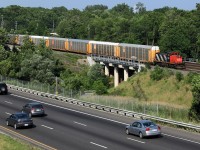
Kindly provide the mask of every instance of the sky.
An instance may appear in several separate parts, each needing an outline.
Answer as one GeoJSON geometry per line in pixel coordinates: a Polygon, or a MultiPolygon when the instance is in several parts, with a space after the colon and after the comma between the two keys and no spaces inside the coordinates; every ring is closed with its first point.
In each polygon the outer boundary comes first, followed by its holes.
{"type": "Polygon", "coordinates": [[[81,10],[83,10],[86,6],[91,5],[102,4],[108,6],[109,10],[118,4],[122,4],[123,3],[127,4],[131,7],[132,7],[139,2],[143,3],[147,10],[152,10],[160,8],[162,8],[165,6],[173,7],[177,7],[179,9],[187,10],[191,10],[196,9],[196,3],[200,3],[200,0],[0,0],[0,8],[2,7],[6,7],[10,5],[18,5],[24,7],[42,7],[52,9],[50,8],[63,6],[67,8],[67,9],[71,9],[75,8],[81,10]]]}

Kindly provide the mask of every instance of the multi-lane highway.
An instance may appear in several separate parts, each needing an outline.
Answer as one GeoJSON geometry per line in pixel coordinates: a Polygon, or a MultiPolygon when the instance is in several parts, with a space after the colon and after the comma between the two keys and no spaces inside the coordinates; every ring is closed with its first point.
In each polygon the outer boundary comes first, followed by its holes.
{"type": "Polygon", "coordinates": [[[200,150],[200,134],[194,133],[189,132],[168,127],[162,127],[163,133],[161,137],[157,138],[150,138],[140,139],[139,137],[125,134],[125,126],[133,121],[133,118],[130,118],[109,113],[95,110],[87,108],[53,100],[33,95],[29,95],[25,93],[21,93],[14,91],[10,91],[9,95],[0,95],[0,129],[15,134],[22,137],[27,140],[32,141],[36,144],[42,145],[47,149],[72,150],[101,150],[105,149],[114,150],[154,150],[152,149],[161,150],[200,150]],[[42,102],[46,111],[47,116],[41,117],[32,117],[35,125],[33,128],[23,129],[16,130],[11,127],[6,126],[5,120],[10,114],[21,110],[22,106],[27,103],[34,100],[42,102]]]}

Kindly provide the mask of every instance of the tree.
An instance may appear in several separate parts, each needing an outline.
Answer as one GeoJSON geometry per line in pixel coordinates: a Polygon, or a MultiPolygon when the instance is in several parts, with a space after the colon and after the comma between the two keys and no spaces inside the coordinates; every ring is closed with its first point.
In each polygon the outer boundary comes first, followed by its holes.
{"type": "Polygon", "coordinates": [[[5,29],[0,28],[0,45],[3,45],[3,47],[6,43],[8,39],[7,37],[7,33],[5,29]]]}
{"type": "Polygon", "coordinates": [[[93,88],[97,93],[101,93],[101,94],[105,93],[105,90],[106,92],[109,85],[109,82],[108,77],[105,76],[103,70],[102,66],[100,64],[96,64],[92,66],[89,70],[87,75],[88,75],[90,86],[91,84],[93,88]]]}
{"type": "Polygon", "coordinates": [[[190,39],[189,35],[190,31],[190,21],[187,21],[185,17],[183,17],[182,12],[175,9],[172,9],[168,11],[167,10],[165,18],[160,27],[160,37],[159,44],[161,49],[166,52],[171,51],[178,51],[185,54],[190,55],[191,52],[189,48],[190,43],[190,39]]]}
{"type": "Polygon", "coordinates": [[[141,13],[142,13],[146,12],[146,8],[143,3],[139,2],[136,4],[136,9],[135,7],[136,12],[141,13]]]}
{"type": "Polygon", "coordinates": [[[189,119],[191,120],[200,121],[200,108],[199,110],[200,106],[200,75],[197,75],[197,77],[196,75],[192,81],[192,83],[193,89],[192,87],[193,98],[192,105],[189,111],[189,119]]]}

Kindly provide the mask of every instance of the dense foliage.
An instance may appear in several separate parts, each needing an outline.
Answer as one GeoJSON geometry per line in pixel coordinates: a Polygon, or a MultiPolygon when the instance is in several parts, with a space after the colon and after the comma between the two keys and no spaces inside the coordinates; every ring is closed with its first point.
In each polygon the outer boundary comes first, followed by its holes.
{"type": "MultiPolygon", "coordinates": [[[[55,84],[55,78],[58,77],[63,81],[62,84],[66,89],[79,90],[91,89],[96,91],[97,94],[103,94],[107,92],[109,80],[101,73],[102,68],[98,64],[89,69],[78,73],[74,73],[69,70],[64,70],[64,68],[60,61],[54,58],[51,51],[44,46],[44,42],[42,40],[40,45],[36,47],[30,42],[28,38],[24,41],[24,45],[19,50],[15,48],[11,51],[5,50],[6,36],[7,32],[15,34],[45,35],[50,36],[52,32],[57,32],[60,37],[105,41],[127,43],[150,45],[156,45],[160,46],[161,52],[174,51],[179,51],[186,57],[200,58],[200,4],[196,4],[196,9],[190,11],[180,10],[176,8],[165,7],[151,11],[147,11],[145,7],[142,3],[138,3],[135,9],[123,3],[124,4],[119,4],[109,10],[107,6],[101,5],[88,6],[83,10],[74,9],[69,10],[64,7],[56,7],[51,9],[23,7],[13,5],[5,8],[0,8],[1,19],[0,38],[0,74],[4,76],[13,77],[28,81],[36,81],[51,84],[55,84]]],[[[200,104],[199,99],[200,95],[199,84],[199,76],[189,75],[187,81],[193,85],[193,92],[194,100],[189,115],[192,119],[199,120],[199,108],[200,104]]],[[[160,80],[171,75],[172,72],[156,67],[150,76],[152,80],[160,80]]],[[[183,78],[182,74],[176,74],[176,79],[180,82],[183,78]]]]}
{"type": "Polygon", "coordinates": [[[3,26],[8,32],[15,33],[37,35],[50,35],[51,32],[57,32],[62,37],[82,39],[87,39],[105,41],[151,45],[156,45],[160,46],[162,52],[171,51],[179,51],[186,57],[200,58],[199,49],[200,51],[200,4],[196,4],[196,9],[190,11],[180,10],[176,8],[165,7],[151,11],[147,11],[143,3],[138,3],[135,8],[133,8],[124,3],[117,5],[110,9],[106,6],[100,5],[87,6],[84,10],[73,9],[69,10],[64,7],[56,7],[51,9],[23,7],[13,5],[5,8],[0,8],[0,13],[3,17],[3,26]]]}
{"type": "Polygon", "coordinates": [[[192,91],[193,95],[193,100],[192,105],[189,112],[189,117],[191,120],[200,121],[200,108],[199,110],[200,106],[200,75],[195,75],[193,78],[192,83],[193,87],[192,91]]]}

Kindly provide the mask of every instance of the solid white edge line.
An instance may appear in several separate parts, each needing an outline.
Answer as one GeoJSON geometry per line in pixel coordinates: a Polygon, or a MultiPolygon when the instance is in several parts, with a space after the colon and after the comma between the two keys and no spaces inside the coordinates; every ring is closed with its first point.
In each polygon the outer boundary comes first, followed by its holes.
{"type": "Polygon", "coordinates": [[[87,125],[74,121],[75,124],[78,124],[83,126],[87,126],[87,125]]]}
{"type": "Polygon", "coordinates": [[[137,140],[130,138],[127,137],[128,140],[130,140],[144,144],[145,144],[145,142],[137,140]]]}
{"type": "Polygon", "coordinates": [[[54,129],[45,125],[40,125],[43,127],[53,130],[54,129]]]}
{"type": "Polygon", "coordinates": [[[93,142],[90,142],[91,144],[101,147],[105,149],[107,149],[107,147],[93,142]]]}
{"type": "MultiPolygon", "coordinates": [[[[31,99],[21,96],[13,94],[11,94],[11,95],[22,98],[29,100],[38,102],[48,105],[63,109],[79,113],[90,116],[106,120],[117,123],[124,125],[129,125],[126,123],[121,122],[106,118],[94,115],[87,113],[86,113],[79,111],[63,107],[48,103],[39,101],[32,99],[31,99]]],[[[194,143],[199,144],[200,144],[199,142],[194,141],[178,137],[171,135],[167,135],[169,134],[161,133],[164,135],[179,139],[194,143]]]]}
{"type": "Polygon", "coordinates": [[[12,102],[6,101],[4,101],[5,103],[12,104],[12,102]]]}
{"type": "Polygon", "coordinates": [[[121,122],[106,118],[98,116],[83,112],[75,110],[68,108],[64,108],[66,107],[59,106],[52,104],[44,102],[39,101],[32,99],[27,98],[22,96],[14,95],[16,94],[11,94],[11,95],[22,98],[33,101],[39,102],[47,105],[52,106],[63,109],[75,112],[86,115],[98,118],[110,121],[121,124],[125,125],[129,125],[128,124],[121,122]]]}
{"type": "Polygon", "coordinates": [[[171,137],[182,140],[187,141],[192,143],[199,144],[200,146],[200,143],[198,142],[187,139],[186,139],[179,137],[178,137],[171,135],[163,133],[162,132],[163,135],[171,137]]]}
{"type": "Polygon", "coordinates": [[[10,115],[11,115],[11,113],[5,112],[5,114],[10,115]]]}

